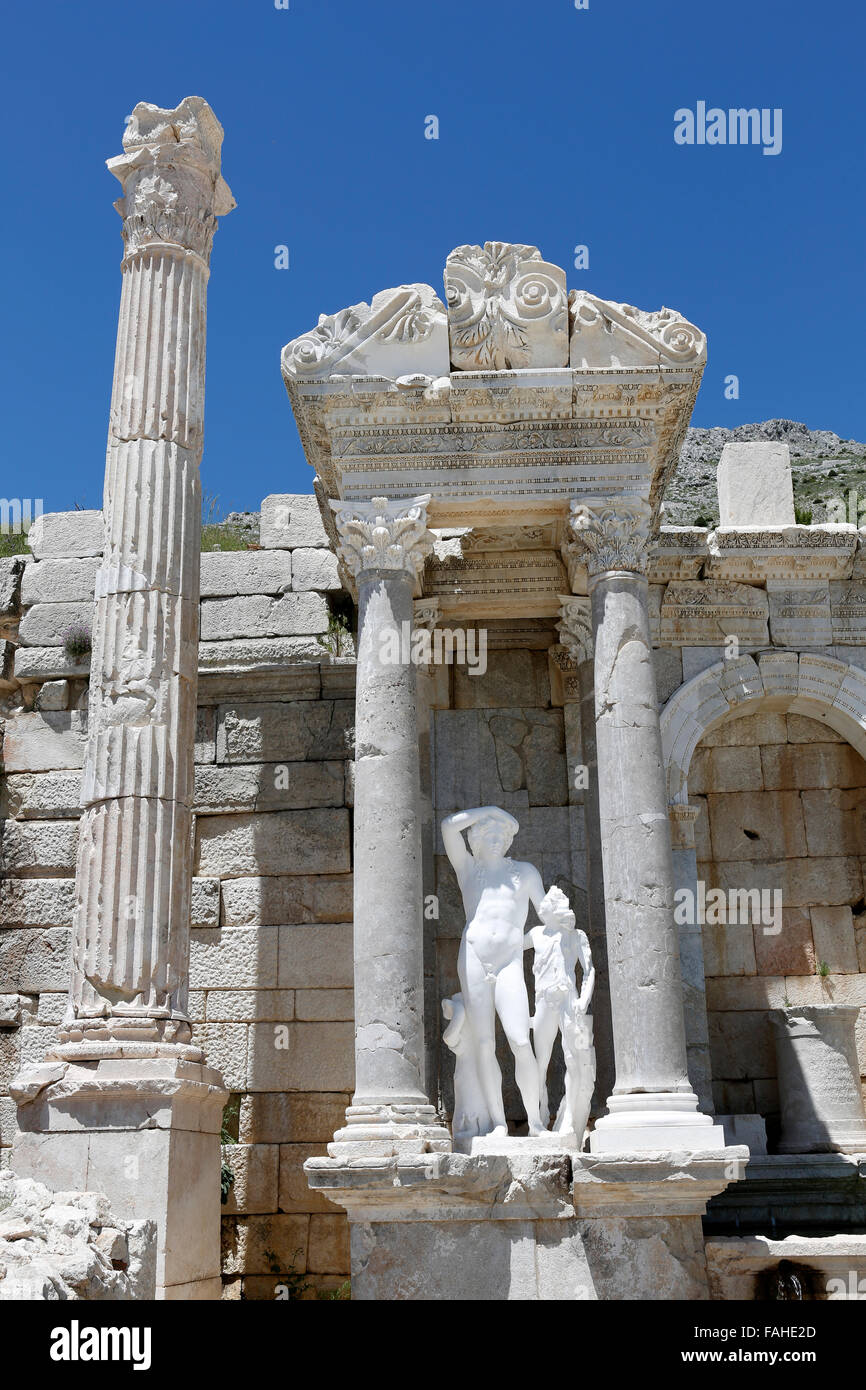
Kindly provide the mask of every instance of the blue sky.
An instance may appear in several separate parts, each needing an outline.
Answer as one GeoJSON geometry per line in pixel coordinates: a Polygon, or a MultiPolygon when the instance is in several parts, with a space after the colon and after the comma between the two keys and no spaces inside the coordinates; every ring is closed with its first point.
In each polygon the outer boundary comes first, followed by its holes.
{"type": "Polygon", "coordinates": [[[586,11],[565,0],[293,0],[281,11],[269,0],[148,0],[144,3],[50,1],[6,7],[4,22],[3,260],[6,345],[2,494],[41,497],[47,510],[100,505],[119,289],[120,221],[111,204],[120,190],[103,161],[120,152],[124,118],[139,99],[172,106],[188,93],[206,97],[226,129],[222,169],[239,203],[216,236],[210,281],[207,408],[202,485],[224,508],[253,507],[269,492],[309,491],[312,485],[280,377],[279,348],[329,313],[405,281],[428,281],[441,292],[445,256],[455,244],[496,239],[530,242],[567,270],[569,285],[646,308],[675,306],[709,334],[709,362],[693,423],[729,425],[786,416],[863,441],[864,195],[863,7],[852,0],[806,4],[791,0],[590,0],[586,11]],[[758,146],[676,146],[673,113],[700,101],[710,106],[783,109],[783,151],[767,157],[758,146]],[[574,247],[589,246],[589,271],[573,269],[574,247]],[[274,247],[290,248],[291,269],[274,269],[274,247]],[[424,139],[425,116],[439,117],[439,141],[424,139]],[[724,380],[738,375],[740,399],[725,400],[724,380]]]}

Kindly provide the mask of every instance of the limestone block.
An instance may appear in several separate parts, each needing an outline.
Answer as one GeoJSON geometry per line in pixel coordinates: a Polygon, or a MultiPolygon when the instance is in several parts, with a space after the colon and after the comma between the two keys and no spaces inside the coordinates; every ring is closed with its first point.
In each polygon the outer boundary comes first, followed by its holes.
{"type": "Polygon", "coordinates": [[[313,634],[309,636],[202,642],[199,647],[199,670],[203,673],[224,673],[260,667],[281,670],[287,665],[303,662],[321,662],[325,653],[313,634]]]}
{"type": "Polygon", "coordinates": [[[223,988],[230,983],[233,988],[271,988],[277,985],[278,931],[272,928],[255,929],[241,928],[197,931],[191,931],[190,958],[190,985],[194,988],[223,988]]]}
{"type": "Polygon", "coordinates": [[[70,931],[63,928],[38,929],[34,928],[14,928],[0,931],[0,978],[6,988],[24,993],[39,993],[43,991],[63,991],[68,987],[69,971],[70,931]]]}
{"type": "Polygon", "coordinates": [[[21,646],[16,649],[14,671],[16,680],[23,684],[59,680],[88,678],[90,673],[91,652],[75,657],[68,656],[63,646],[21,646]]]}
{"type": "Polygon", "coordinates": [[[516,707],[547,707],[550,702],[550,687],[546,652],[519,649],[510,651],[488,651],[487,671],[482,675],[472,675],[466,667],[454,666],[454,708],[459,709],[508,709],[516,707]]]}
{"type": "MultiPolygon", "coordinates": [[[[309,1157],[327,1157],[327,1143],[280,1143],[279,1150],[279,1210],[286,1212],[309,1212],[334,1213],[335,1207],[325,1194],[309,1187],[303,1165],[309,1157]]],[[[344,1115],[337,1117],[338,1127],[343,1123],[344,1115]]]]}
{"type": "Polygon", "coordinates": [[[683,670],[683,682],[686,683],[702,672],[725,658],[725,650],[722,646],[705,646],[681,647],[683,670]]]}
{"type": "Polygon", "coordinates": [[[4,780],[10,815],[21,819],[76,818],[80,815],[81,772],[74,771],[51,771],[31,773],[10,773],[4,780]]]}
{"type": "Polygon", "coordinates": [[[35,520],[28,533],[28,544],[37,561],[52,558],[70,558],[100,556],[104,551],[103,512],[94,510],[76,510],[69,512],[46,513],[35,520]]]}
{"type": "Polygon", "coordinates": [[[335,923],[352,921],[353,911],[353,879],[351,874],[244,878],[225,880],[222,885],[223,925],[230,927],[253,926],[278,926],[317,922],[335,923]]]}
{"type": "Polygon", "coordinates": [[[326,1086],[335,1086],[341,1090],[351,1089],[354,1084],[354,1025],[346,1022],[295,1022],[284,1025],[269,1023],[253,1023],[249,1028],[249,1047],[246,1086],[239,1088],[251,1091],[298,1090],[321,1091],[326,1086]]]}
{"type": "Polygon", "coordinates": [[[299,989],[295,996],[295,1008],[296,1016],[299,1021],[353,1021],[354,1016],[353,1003],[353,991],[349,989],[299,989]]]}
{"type": "Polygon", "coordinates": [[[850,858],[829,857],[760,862],[721,862],[716,867],[717,885],[726,890],[745,887],[781,891],[783,904],[789,907],[810,906],[814,903],[841,904],[855,902],[861,896],[863,888],[859,862],[850,858]]]}
{"type": "MultiPolygon", "coordinates": [[[[352,930],[350,924],[318,924],[313,925],[284,926],[277,929],[279,937],[279,961],[278,978],[280,988],[309,989],[350,989],[353,985],[353,953],[352,930]]],[[[340,1090],[345,1088],[332,1081],[321,1086],[294,1089],[340,1090]]]]}
{"type": "Polygon", "coordinates": [[[7,619],[13,619],[17,616],[24,571],[26,567],[24,555],[0,557],[0,623],[7,619]]]}
{"type": "Polygon", "coordinates": [[[324,1154],[324,1146],[344,1122],[346,1109],[351,1102],[351,1093],[315,1093],[295,1092],[291,1093],[256,1093],[242,1097],[240,1112],[239,1137],[244,1144],[267,1143],[315,1144],[324,1154]]]}
{"type": "Polygon", "coordinates": [[[809,913],[802,908],[782,908],[782,931],[776,935],[757,924],[754,929],[754,942],[758,974],[775,977],[813,973],[817,962],[809,913]]]}
{"type": "Polygon", "coordinates": [[[70,687],[68,680],[52,680],[43,684],[36,698],[35,705],[36,710],[40,712],[49,711],[59,711],[66,710],[69,700],[70,687]]]}
{"type": "Polygon", "coordinates": [[[20,1070],[21,1045],[20,1040],[20,1030],[0,1030],[0,1090],[7,1091],[10,1085],[20,1070]]]}
{"type": "Polygon", "coordinates": [[[322,633],[327,630],[328,620],[327,603],[322,595],[314,593],[287,593],[278,598],[257,594],[226,598],[204,599],[201,604],[201,641],[294,636],[322,633]]]}
{"type": "Polygon", "coordinates": [[[757,1077],[774,1077],[776,1073],[776,1062],[772,1036],[767,1013],[744,1011],[717,1013],[710,1011],[708,1020],[713,1072],[714,1077],[729,1079],[753,1079],[757,1077]]]}
{"type": "Polygon", "coordinates": [[[342,758],[350,755],[354,720],[354,702],[347,700],[328,701],[293,701],[262,703],[242,703],[220,707],[217,740],[217,758],[220,763],[246,763],[281,762],[342,758]]]}
{"type": "Polygon", "coordinates": [[[275,1144],[235,1144],[222,1146],[223,1162],[227,1164],[235,1178],[222,1211],[224,1216],[255,1213],[274,1213],[278,1204],[279,1174],[279,1147],[275,1144]]]}
{"type": "Polygon", "coordinates": [[[18,1028],[22,1022],[22,1018],[28,1011],[31,1002],[27,996],[23,996],[16,993],[1,993],[0,998],[0,1028],[18,1028]]]}
{"type": "Polygon", "coordinates": [[[805,790],[801,794],[809,853],[815,855],[853,854],[858,855],[866,851],[866,788],[837,789],[832,788],[825,790],[805,790]]]}
{"type": "Polygon", "coordinates": [[[761,741],[770,742],[787,742],[792,744],[822,742],[827,743],[835,742],[840,743],[845,742],[844,737],[827,725],[814,719],[795,713],[790,713],[785,716],[787,735],[787,739],[767,739],[761,741]]]}
{"type": "Polygon", "coordinates": [[[0,636],[0,692],[18,689],[19,683],[14,674],[14,670],[16,651],[16,644],[0,636]]]}
{"type": "Polygon", "coordinates": [[[193,878],[191,888],[190,922],[192,928],[215,928],[219,926],[220,899],[220,881],[215,878],[193,878]]]}
{"type": "Polygon", "coordinates": [[[295,1016],[294,995],[293,990],[256,989],[248,990],[226,989],[214,989],[207,992],[206,1016],[207,1022],[291,1022],[295,1016]]]}
{"type": "Polygon", "coordinates": [[[717,1114],[717,1120],[722,1124],[725,1134],[725,1142],[727,1146],[746,1145],[753,1156],[767,1153],[767,1140],[765,1120],[762,1116],[738,1113],[733,1114],[717,1114]]]}
{"type": "Polygon", "coordinates": [[[45,991],[39,995],[37,1020],[39,1024],[44,1025],[58,1026],[63,1020],[68,996],[65,992],[49,992],[45,991]]]}
{"type": "Polygon", "coordinates": [[[778,442],[753,442],[749,443],[728,443],[723,448],[718,467],[717,482],[721,527],[768,527],[794,525],[795,521],[789,445],[778,442]]]}
{"type": "Polygon", "coordinates": [[[282,548],[287,549],[329,546],[329,540],[323,524],[317,498],[313,495],[286,495],[270,495],[262,500],[260,545],[266,549],[282,548]]]}
{"type": "Polygon", "coordinates": [[[795,792],[765,792],[749,791],[707,796],[707,802],[714,855],[719,860],[766,860],[787,857],[801,857],[807,854],[804,818],[799,794],[795,792]]]}
{"type": "Polygon", "coordinates": [[[44,1061],[48,1050],[58,1042],[58,1028],[53,1025],[42,1026],[38,1025],[25,1027],[20,1030],[20,1052],[22,1068],[32,1066],[36,1066],[44,1061]]]}
{"type": "Polygon", "coordinates": [[[698,748],[693,756],[688,778],[690,794],[712,794],[762,791],[764,784],[761,751],[756,747],[735,747],[698,748]]]}
{"type": "Polygon", "coordinates": [[[249,1026],[243,1023],[206,1022],[197,1024],[195,1031],[196,1044],[204,1050],[208,1065],[220,1072],[227,1088],[232,1091],[242,1091],[246,1089],[248,1036],[249,1026]]]}
{"type": "Polygon", "coordinates": [[[239,811],[263,811],[342,806],[345,802],[344,762],[340,761],[317,761],[197,767],[195,778],[195,803],[198,814],[239,811]]]}
{"type": "Polygon", "coordinates": [[[310,1220],[307,1268],[310,1273],[348,1274],[350,1264],[348,1220],[343,1213],[327,1214],[312,1214],[310,1220]]]}
{"type": "Polygon", "coordinates": [[[678,648],[671,649],[655,648],[653,652],[653,661],[659,705],[663,705],[683,682],[682,654],[678,648]]]}
{"type": "Polygon", "coordinates": [[[24,570],[21,585],[21,601],[24,606],[51,603],[81,603],[94,599],[95,579],[100,561],[96,558],[77,559],[50,559],[28,564],[24,570]]]}
{"type": "Polygon", "coordinates": [[[10,1095],[0,1095],[0,1147],[10,1147],[17,1129],[17,1105],[10,1095]]]}
{"type": "Polygon", "coordinates": [[[11,875],[39,872],[45,874],[74,874],[78,837],[78,823],[58,820],[43,821],[7,821],[0,846],[0,872],[11,875]]]}
{"type": "Polygon", "coordinates": [[[866,786],[866,763],[849,744],[809,744],[794,748],[773,746],[760,750],[765,789],[845,788],[866,786]]]}
{"type": "Polygon", "coordinates": [[[813,976],[786,977],[786,991],[790,1004],[798,1006],[841,1005],[861,1008],[866,1007],[866,979],[859,974],[831,974],[827,977],[813,976]]]}
{"type": "Polygon", "coordinates": [[[190,1020],[194,1023],[205,1022],[205,1008],[206,992],[202,990],[190,990],[188,1001],[188,1013],[190,1020]]]}
{"type": "Polygon", "coordinates": [[[0,896],[0,927],[71,927],[75,900],[74,878],[54,879],[9,879],[4,882],[0,896]]]}
{"type": "Polygon", "coordinates": [[[705,922],[702,926],[703,952],[707,976],[746,976],[755,974],[757,970],[752,923],[723,923],[716,924],[705,922]]]}
{"type": "Polygon", "coordinates": [[[306,811],[291,810],[260,815],[230,815],[199,818],[196,828],[196,855],[194,872],[203,876],[231,878],[284,873],[288,869],[299,874],[342,873],[351,869],[349,811],[337,808],[318,808],[306,811]]]}
{"type": "Polygon", "coordinates": [[[201,707],[197,710],[196,719],[194,759],[196,764],[206,765],[214,762],[216,758],[216,709],[208,707],[201,707]]]}
{"type": "Polygon", "coordinates": [[[859,965],[851,906],[846,905],[826,906],[812,905],[811,915],[815,954],[819,963],[827,963],[832,974],[858,974],[859,965]]]}
{"type": "Polygon", "coordinates": [[[90,631],[93,619],[92,606],[89,602],[73,603],[62,602],[58,603],[38,603],[24,613],[19,626],[19,640],[23,645],[39,647],[64,645],[67,630],[71,627],[80,627],[90,631]]]}
{"type": "Polygon", "coordinates": [[[201,555],[201,598],[227,597],[238,595],[267,594],[276,595],[284,593],[292,588],[292,558],[289,553],[280,551],[244,551],[206,552],[201,555]]]}
{"type": "Polygon", "coordinates": [[[753,714],[739,715],[735,713],[720,724],[703,735],[700,748],[759,746],[766,744],[784,744],[788,738],[786,714],[774,711],[760,710],[753,714]]]}
{"type": "Polygon", "coordinates": [[[308,590],[337,591],[343,588],[338,574],[337,557],[330,549],[305,547],[292,551],[292,588],[296,591],[308,590]]]}
{"type": "Polygon", "coordinates": [[[264,1275],[273,1273],[273,1261],[277,1263],[283,1273],[305,1273],[309,1220],[308,1215],[274,1214],[230,1217],[222,1221],[222,1269],[224,1274],[264,1275]]]}
{"type": "Polygon", "coordinates": [[[4,733],[4,768],[7,773],[40,771],[83,767],[86,726],[86,716],[82,711],[43,713],[21,713],[6,721],[4,733]]]}
{"type": "Polygon", "coordinates": [[[733,1114],[740,1116],[755,1114],[754,1082],[750,1081],[719,1080],[713,1082],[712,1088],[717,1120],[723,1123],[723,1117],[733,1114]]]}

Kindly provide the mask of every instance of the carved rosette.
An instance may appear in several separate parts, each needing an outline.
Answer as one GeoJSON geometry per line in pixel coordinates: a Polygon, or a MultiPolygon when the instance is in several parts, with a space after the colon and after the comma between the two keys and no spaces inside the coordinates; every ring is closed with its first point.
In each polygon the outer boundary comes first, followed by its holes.
{"type": "Polygon", "coordinates": [[[606,571],[621,570],[644,574],[646,570],[651,511],[649,504],[642,499],[606,498],[571,503],[569,528],[578,552],[583,552],[590,579],[606,571]]]}
{"type": "Polygon", "coordinates": [[[489,241],[483,246],[467,245],[456,248],[447,259],[445,275],[452,366],[466,370],[566,367],[568,354],[568,312],[565,276],[561,268],[543,261],[537,247],[489,241]]]}
{"type": "Polygon", "coordinates": [[[375,498],[368,502],[331,502],[340,539],[340,557],[355,580],[381,572],[403,571],[416,580],[432,547],[432,537],[426,528],[427,508],[431,496],[427,494],[405,502],[390,502],[385,498],[375,498]]]}
{"type": "Polygon", "coordinates": [[[594,645],[590,599],[572,595],[559,595],[561,620],[555,625],[562,645],[566,650],[572,662],[577,665],[592,659],[594,654],[594,645]]]}

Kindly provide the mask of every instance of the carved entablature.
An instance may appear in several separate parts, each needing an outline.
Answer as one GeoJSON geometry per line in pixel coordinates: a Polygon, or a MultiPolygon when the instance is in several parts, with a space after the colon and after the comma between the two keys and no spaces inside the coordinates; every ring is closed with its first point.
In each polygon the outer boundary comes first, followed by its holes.
{"type": "Polygon", "coordinates": [[[139,103],[129,118],[123,140],[124,153],[107,161],[107,167],[123,185],[124,195],[114,203],[123,220],[122,233],[128,256],[149,247],[178,246],[208,262],[218,218],[230,212],[237,204],[219,170],[223,130],[207,102],[198,97],[187,97],[175,109],[163,109],[149,103],[139,103]]]}
{"type": "Polygon", "coordinates": [[[432,537],[426,528],[426,510],[430,496],[419,496],[408,502],[393,501],[383,497],[375,497],[370,502],[331,503],[340,540],[340,558],[356,582],[366,574],[398,571],[408,573],[416,580],[432,547],[432,537]]]}
{"type": "Polygon", "coordinates": [[[775,528],[719,528],[709,535],[709,556],[704,572],[709,577],[755,582],[771,580],[839,580],[852,577],[858,532],[854,526],[842,523],[829,523],[819,526],[787,526],[775,528]]]}
{"type": "Polygon", "coordinates": [[[462,554],[459,542],[447,547],[436,545],[437,552],[427,565],[424,576],[425,593],[440,599],[443,616],[493,617],[498,616],[552,617],[559,614],[559,594],[563,589],[566,577],[560,557],[555,551],[541,549],[472,551],[462,554]]]}
{"type": "Polygon", "coordinates": [[[503,370],[527,368],[564,367],[568,366],[568,306],[565,274],[562,269],[543,260],[537,247],[489,241],[483,245],[463,245],[449,254],[444,272],[452,365],[459,370],[503,370]]]}

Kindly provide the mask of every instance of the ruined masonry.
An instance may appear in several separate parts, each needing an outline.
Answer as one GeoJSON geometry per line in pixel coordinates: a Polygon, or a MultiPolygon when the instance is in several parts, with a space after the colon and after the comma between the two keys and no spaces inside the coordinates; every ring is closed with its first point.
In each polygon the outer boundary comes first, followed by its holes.
{"type": "MultiPolygon", "coordinates": [[[[496,242],[456,248],[445,262],[443,298],[427,284],[402,285],[321,320],[282,351],[282,371],[315,492],[264,498],[258,545],[199,554],[206,293],[213,233],[235,204],[220,171],[221,128],[206,103],[192,96],[171,111],[137,105],[114,160],[125,252],[103,511],[40,516],[24,556],[0,560],[0,851],[0,1297],[276,1298],[295,1291],[370,1299],[771,1299],[791,1266],[805,1298],[830,1298],[838,1271],[866,1274],[866,533],[848,524],[796,525],[786,445],[731,443],[718,465],[718,528],[666,526],[663,503],[706,364],[706,337],[674,309],[647,312],[574,290],[535,247],[496,242]],[[548,1132],[531,1136],[508,1045],[497,1037],[509,1134],[454,1145],[454,1052],[444,1041],[443,1001],[453,1011],[466,913],[439,824],[459,811],[495,806],[520,823],[510,854],[563,892],[592,953],[596,1082],[586,1143],[548,1132]],[[69,629],[89,632],[92,650],[73,655],[69,629]]],[[[548,1079],[554,1115],[564,1092],[559,1051],[548,1079]]]]}

